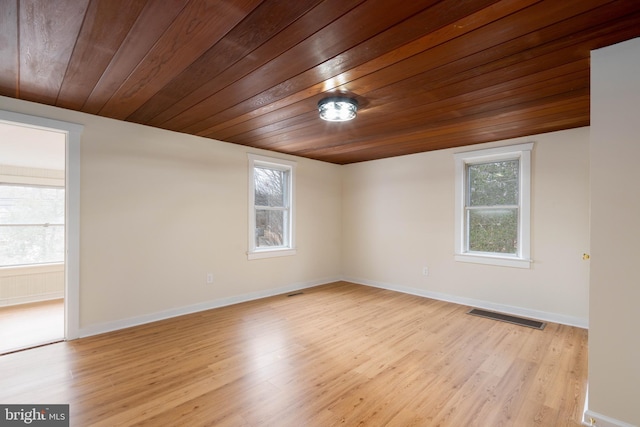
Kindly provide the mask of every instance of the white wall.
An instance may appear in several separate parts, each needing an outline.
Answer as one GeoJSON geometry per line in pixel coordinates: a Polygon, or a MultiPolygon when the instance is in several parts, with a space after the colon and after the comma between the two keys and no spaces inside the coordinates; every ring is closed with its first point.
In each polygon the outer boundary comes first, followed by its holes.
{"type": "MultiPolygon", "coordinates": [[[[638,268],[640,235],[640,199],[637,188],[640,178],[638,163],[640,156],[639,122],[640,86],[640,39],[636,39],[592,52],[591,95],[591,204],[592,220],[591,229],[592,249],[589,351],[589,411],[598,421],[602,415],[621,421],[610,425],[621,425],[623,421],[640,427],[640,272],[638,268]]],[[[596,425],[607,425],[602,421],[596,425]]]]}
{"type": "Polygon", "coordinates": [[[81,146],[81,200],[80,319],[81,335],[89,334],[226,303],[334,280],[340,277],[341,175],[339,166],[297,158],[297,240],[298,252],[296,256],[248,261],[246,256],[248,227],[247,208],[247,151],[270,154],[240,146],[12,99],[0,97],[0,109],[76,123],[84,125],[81,146]],[[207,272],[214,274],[214,285],[205,284],[207,272]]]}
{"type": "Polygon", "coordinates": [[[451,149],[348,165],[344,171],[343,215],[343,272],[347,278],[357,282],[542,318],[586,327],[588,320],[588,287],[589,261],[582,261],[582,255],[589,252],[589,128],[581,128],[458,149],[451,149]],[[532,158],[532,269],[523,269],[454,262],[454,153],[458,152],[529,141],[535,142],[532,158]],[[422,273],[423,266],[428,266],[429,274],[426,278],[422,273]]]}

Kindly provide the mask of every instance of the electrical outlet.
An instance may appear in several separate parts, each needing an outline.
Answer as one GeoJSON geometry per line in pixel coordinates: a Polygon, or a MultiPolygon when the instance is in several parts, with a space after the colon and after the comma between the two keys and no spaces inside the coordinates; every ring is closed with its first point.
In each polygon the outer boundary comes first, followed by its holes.
{"type": "Polygon", "coordinates": [[[424,266],[422,272],[423,276],[427,276],[429,275],[429,271],[428,267],[424,266]]]}
{"type": "Polygon", "coordinates": [[[212,284],[214,282],[214,278],[213,273],[207,273],[206,278],[206,283],[208,284],[212,284]]]}

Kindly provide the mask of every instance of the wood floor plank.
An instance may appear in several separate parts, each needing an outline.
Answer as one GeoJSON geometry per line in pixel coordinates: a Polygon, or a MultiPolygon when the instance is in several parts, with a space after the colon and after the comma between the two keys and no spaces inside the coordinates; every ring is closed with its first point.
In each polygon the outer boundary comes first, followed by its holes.
{"type": "Polygon", "coordinates": [[[587,378],[587,330],[550,323],[541,331],[467,315],[469,307],[342,282],[307,289],[292,298],[282,295],[202,312],[83,339],[0,356],[0,401],[4,403],[70,403],[71,426],[356,426],[579,426],[587,378]]]}

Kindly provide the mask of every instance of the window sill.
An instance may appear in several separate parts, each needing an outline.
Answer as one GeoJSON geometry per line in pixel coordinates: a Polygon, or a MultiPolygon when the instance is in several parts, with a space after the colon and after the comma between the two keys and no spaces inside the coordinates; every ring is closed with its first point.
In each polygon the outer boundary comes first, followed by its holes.
{"type": "Polygon", "coordinates": [[[505,257],[485,255],[459,254],[455,254],[455,260],[459,262],[464,262],[499,266],[529,269],[532,261],[528,259],[509,257],[505,257]]]}
{"type": "Polygon", "coordinates": [[[44,274],[54,272],[64,271],[65,265],[64,263],[45,263],[41,264],[33,264],[13,266],[8,266],[0,267],[0,278],[37,274],[44,274]]]}
{"type": "Polygon", "coordinates": [[[256,251],[247,253],[248,260],[260,259],[276,257],[292,256],[297,254],[296,249],[286,248],[280,249],[273,249],[256,251]]]}

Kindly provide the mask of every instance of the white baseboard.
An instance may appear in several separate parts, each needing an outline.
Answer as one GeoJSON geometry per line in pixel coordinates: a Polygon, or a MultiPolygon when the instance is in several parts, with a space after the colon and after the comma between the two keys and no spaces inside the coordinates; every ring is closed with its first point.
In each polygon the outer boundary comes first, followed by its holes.
{"type": "Polygon", "coordinates": [[[58,299],[64,299],[64,291],[57,291],[44,294],[38,294],[0,299],[0,307],[9,307],[7,306],[26,304],[30,303],[41,302],[58,299]]]}
{"type": "Polygon", "coordinates": [[[543,321],[556,323],[588,329],[588,319],[547,312],[485,301],[436,292],[420,289],[375,281],[350,277],[346,277],[342,280],[354,283],[369,286],[400,292],[463,305],[495,311],[507,314],[515,315],[543,321]]]}
{"type": "Polygon", "coordinates": [[[335,282],[341,280],[340,278],[329,278],[313,281],[293,284],[273,289],[269,289],[230,297],[213,300],[191,305],[135,317],[83,327],[79,329],[79,338],[105,333],[175,317],[226,306],[287,293],[312,287],[335,282]]]}
{"type": "Polygon", "coordinates": [[[586,426],[595,427],[638,427],[624,422],[598,413],[590,410],[587,410],[584,412],[582,424],[586,426]]]}
{"type": "Polygon", "coordinates": [[[588,320],[574,317],[500,304],[425,290],[368,280],[349,277],[342,278],[338,277],[293,284],[277,288],[208,301],[200,303],[135,317],[83,327],[79,331],[79,337],[86,337],[140,325],[179,316],[254,300],[287,293],[312,287],[335,282],[342,280],[358,284],[400,292],[458,304],[480,308],[551,322],[584,328],[588,328],[588,320]]]}

